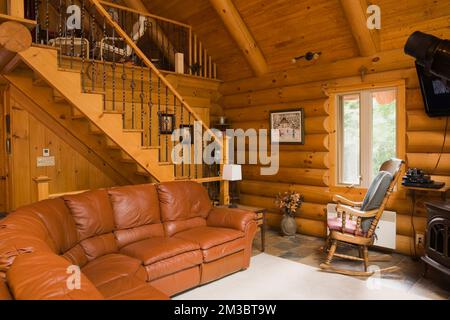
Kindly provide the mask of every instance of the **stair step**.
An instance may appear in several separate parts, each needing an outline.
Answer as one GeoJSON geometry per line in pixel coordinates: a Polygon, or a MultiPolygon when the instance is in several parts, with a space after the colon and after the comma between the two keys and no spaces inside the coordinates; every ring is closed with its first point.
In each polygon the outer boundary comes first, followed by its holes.
{"type": "Polygon", "coordinates": [[[123,158],[119,160],[121,161],[119,162],[131,164],[135,164],[137,162],[133,159],[125,159],[123,158]]]}
{"type": "Polygon", "coordinates": [[[53,90],[53,98],[54,102],[58,103],[62,103],[67,101],[66,100],[64,96],[56,90],[53,90]]]}
{"type": "Polygon", "coordinates": [[[86,118],[85,116],[81,114],[79,114],[71,116],[71,119],[74,120],[85,120],[86,118]]]}
{"type": "Polygon", "coordinates": [[[147,172],[141,171],[137,171],[135,174],[139,176],[148,177],[152,176],[147,172]]]}
{"type": "Polygon", "coordinates": [[[124,129],[123,132],[126,133],[142,133],[145,131],[142,129],[124,129]]]}
{"type": "Polygon", "coordinates": [[[178,181],[183,181],[190,180],[192,179],[188,176],[185,176],[181,177],[175,177],[175,180],[178,181]]]}
{"type": "Polygon", "coordinates": [[[141,148],[141,149],[146,150],[160,150],[161,148],[161,146],[144,146],[142,147],[141,148]]]}
{"type": "Polygon", "coordinates": [[[117,145],[107,145],[107,148],[111,150],[122,150],[121,147],[120,147],[117,145]]]}
{"type": "Polygon", "coordinates": [[[42,79],[34,79],[33,81],[33,85],[39,87],[44,87],[48,86],[46,81],[42,79]]]}
{"type": "Polygon", "coordinates": [[[173,165],[173,163],[169,162],[159,162],[159,165],[163,166],[166,165],[173,165]]]}

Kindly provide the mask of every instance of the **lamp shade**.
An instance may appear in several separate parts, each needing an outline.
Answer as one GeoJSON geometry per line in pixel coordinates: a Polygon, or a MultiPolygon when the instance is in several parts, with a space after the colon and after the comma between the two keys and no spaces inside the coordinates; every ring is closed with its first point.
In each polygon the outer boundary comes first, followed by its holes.
{"type": "Polygon", "coordinates": [[[242,169],[241,165],[224,165],[223,168],[223,180],[230,181],[241,181],[242,179],[242,169]]]}

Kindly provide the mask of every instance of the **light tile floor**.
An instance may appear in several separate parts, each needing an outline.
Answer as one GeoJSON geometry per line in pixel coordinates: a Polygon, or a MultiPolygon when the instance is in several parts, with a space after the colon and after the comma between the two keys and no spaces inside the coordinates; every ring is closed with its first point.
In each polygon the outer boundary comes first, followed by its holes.
{"type": "MultiPolygon", "coordinates": [[[[385,273],[381,275],[381,280],[385,285],[392,286],[434,299],[450,299],[450,279],[437,271],[430,269],[427,278],[423,278],[423,264],[419,261],[415,261],[411,258],[400,254],[392,253],[390,262],[375,262],[381,268],[396,266],[400,266],[400,271],[392,273],[385,273]]],[[[323,262],[326,256],[323,250],[324,240],[319,238],[300,235],[293,237],[284,237],[276,230],[269,229],[266,233],[266,249],[265,253],[276,256],[307,265],[318,268],[319,264],[323,262]]],[[[333,262],[333,266],[351,268],[357,270],[362,270],[362,264],[337,258],[333,262]]],[[[259,254],[261,246],[260,232],[258,232],[254,241],[253,252],[254,255],[259,254]]],[[[356,255],[357,250],[350,246],[339,247],[338,252],[356,255]]],[[[377,255],[385,253],[375,252],[371,250],[370,254],[377,255]]],[[[362,282],[367,278],[360,278],[362,282]]]]}

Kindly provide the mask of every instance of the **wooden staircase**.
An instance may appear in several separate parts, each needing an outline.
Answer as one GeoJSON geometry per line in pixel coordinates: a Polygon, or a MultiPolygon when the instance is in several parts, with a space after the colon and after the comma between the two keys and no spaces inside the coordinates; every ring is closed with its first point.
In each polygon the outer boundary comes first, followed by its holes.
{"type": "Polygon", "coordinates": [[[160,147],[142,147],[142,130],[123,129],[122,112],[104,111],[104,94],[82,93],[81,76],[79,72],[67,71],[58,68],[57,51],[50,48],[33,47],[19,54],[20,58],[27,68],[18,68],[11,73],[4,75],[6,79],[31,100],[40,106],[56,121],[63,125],[74,135],[84,142],[88,144],[91,150],[99,155],[111,166],[122,172],[130,184],[151,181],[171,181],[175,180],[173,165],[169,162],[160,162],[160,147]]]}
{"type": "MultiPolygon", "coordinates": [[[[203,183],[220,182],[221,165],[189,164],[172,164],[172,148],[179,140],[172,141],[172,132],[177,129],[192,130],[195,122],[201,122],[201,134],[207,132],[213,137],[217,138],[209,128],[210,110],[202,104],[209,99],[199,96],[186,99],[178,91],[178,80],[160,72],[123,28],[127,27],[116,22],[98,0],[88,0],[82,4],[82,18],[89,18],[90,24],[82,23],[79,53],[75,54],[75,31],[61,33],[63,19],[59,19],[59,36],[65,36],[66,44],[70,44],[70,50],[63,49],[61,42],[59,47],[36,45],[17,54],[14,59],[15,65],[2,75],[23,97],[33,114],[38,114],[37,118],[52,130],[71,137],[70,142],[75,148],[93,156],[98,167],[105,167],[118,180],[125,184],[182,180],[195,180],[203,183]],[[132,52],[131,56],[118,57],[114,48],[111,58],[95,52],[106,47],[97,47],[105,39],[112,39],[112,46],[119,40],[132,52]],[[93,51],[83,45],[87,42],[93,51]],[[191,106],[189,100],[196,106],[191,106]]],[[[189,153],[190,159],[201,146],[184,143],[182,155],[189,153]]],[[[215,82],[208,88],[218,91],[218,82],[214,80],[199,80],[215,82]]],[[[146,16],[147,22],[152,20],[152,16],[146,16]]],[[[116,7],[124,12],[128,8],[116,7]]],[[[59,4],[60,14],[64,7],[59,4]]],[[[198,93],[190,88],[188,92],[198,93]]],[[[222,141],[215,139],[220,146],[222,141]]]]}

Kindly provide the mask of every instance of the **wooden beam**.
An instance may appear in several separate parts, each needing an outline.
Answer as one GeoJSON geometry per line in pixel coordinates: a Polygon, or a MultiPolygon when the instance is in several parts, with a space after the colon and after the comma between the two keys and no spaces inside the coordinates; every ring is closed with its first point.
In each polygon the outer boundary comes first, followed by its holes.
{"type": "Polygon", "coordinates": [[[238,45],[244,54],[245,57],[250,65],[256,76],[260,76],[266,74],[268,71],[268,66],[262,52],[258,46],[253,36],[231,0],[211,0],[209,1],[223,21],[227,29],[238,45]]]}
{"type": "Polygon", "coordinates": [[[350,24],[351,30],[359,49],[360,55],[365,57],[375,55],[379,49],[379,44],[378,35],[377,31],[370,30],[367,26],[367,21],[368,17],[367,12],[368,5],[366,0],[340,0],[343,9],[348,22],[350,24]]]}

